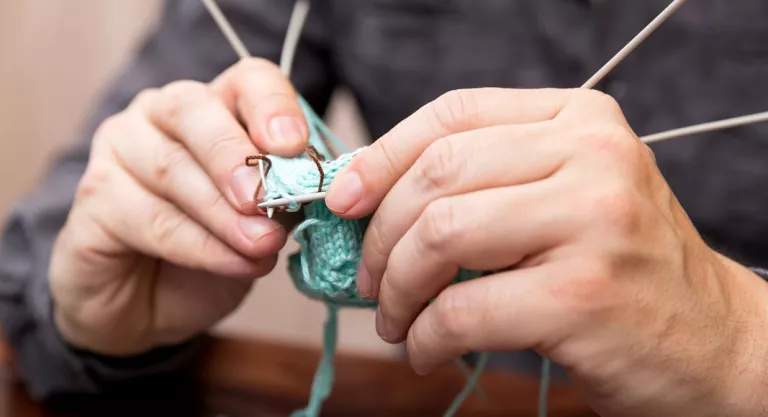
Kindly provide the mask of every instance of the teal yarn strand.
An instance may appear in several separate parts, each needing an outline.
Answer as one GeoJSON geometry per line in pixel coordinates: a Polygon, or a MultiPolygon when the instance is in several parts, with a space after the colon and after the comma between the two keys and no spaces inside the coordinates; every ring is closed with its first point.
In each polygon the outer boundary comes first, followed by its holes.
{"type": "Polygon", "coordinates": [[[538,417],[547,417],[548,412],[547,408],[548,402],[548,394],[551,376],[551,360],[543,357],[542,362],[540,380],[539,398],[538,405],[538,417]]]}
{"type": "MultiPolygon", "coordinates": [[[[291,417],[317,417],[325,399],[330,395],[334,376],[333,357],[337,341],[338,311],[342,307],[375,308],[378,302],[359,297],[356,285],[356,272],[361,259],[363,238],[370,219],[346,220],[334,215],[322,200],[304,204],[298,203],[291,199],[296,196],[326,190],[333,180],[363,148],[344,153],[335,159],[328,145],[331,144],[336,151],[345,151],[345,147],[301,96],[300,100],[309,128],[309,145],[315,148],[324,159],[320,164],[322,175],[315,161],[307,153],[293,159],[269,155],[269,168],[265,175],[265,202],[284,197],[291,202],[287,210],[292,211],[302,210],[305,219],[295,228],[294,237],[301,249],[289,257],[289,270],[291,278],[297,290],[312,299],[323,302],[328,308],[329,316],[325,326],[323,345],[323,355],[314,378],[309,405],[303,410],[298,411],[291,417]]],[[[457,412],[466,398],[472,393],[488,361],[488,353],[483,353],[480,358],[464,389],[458,395],[444,416],[451,417],[457,412]]],[[[454,284],[482,276],[480,271],[461,270],[455,278],[454,284]]]]}
{"type": "Polygon", "coordinates": [[[474,370],[466,385],[452,403],[444,415],[444,417],[453,417],[458,411],[464,402],[475,389],[479,379],[487,364],[491,353],[485,352],[480,354],[474,370]]]}
{"type": "Polygon", "coordinates": [[[318,417],[323,403],[331,394],[335,371],[334,362],[334,356],[337,343],[338,315],[338,307],[328,305],[328,317],[325,325],[324,332],[323,352],[320,363],[316,371],[313,381],[309,404],[305,409],[297,411],[291,414],[291,417],[318,417]]]}

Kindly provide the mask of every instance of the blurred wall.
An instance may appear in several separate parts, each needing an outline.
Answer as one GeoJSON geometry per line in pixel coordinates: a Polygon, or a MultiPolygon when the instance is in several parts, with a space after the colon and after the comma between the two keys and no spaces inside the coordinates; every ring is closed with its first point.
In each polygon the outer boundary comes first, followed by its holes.
{"type": "MultiPolygon", "coordinates": [[[[12,203],[35,185],[51,156],[75,135],[95,96],[126,59],[136,41],[153,24],[160,0],[105,1],[101,0],[68,0],[64,2],[27,0],[0,2],[0,220],[6,215],[12,203]]],[[[260,337],[319,346],[325,314],[321,304],[309,301],[295,291],[286,273],[285,259],[281,259],[274,273],[260,281],[244,305],[218,327],[218,332],[246,337],[260,337]]],[[[346,311],[341,314],[340,349],[374,355],[395,356],[400,351],[383,343],[375,335],[372,312],[367,311],[346,311]]],[[[362,143],[360,125],[352,102],[344,94],[337,96],[331,109],[330,122],[342,138],[356,138],[350,142],[362,143]]],[[[295,243],[291,242],[286,252],[297,250],[295,243]]]]}

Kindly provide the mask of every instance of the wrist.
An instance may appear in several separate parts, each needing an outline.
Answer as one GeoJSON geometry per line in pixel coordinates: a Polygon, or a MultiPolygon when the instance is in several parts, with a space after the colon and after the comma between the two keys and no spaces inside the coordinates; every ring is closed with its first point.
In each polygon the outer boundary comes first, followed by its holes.
{"type": "Polygon", "coordinates": [[[758,415],[764,409],[763,405],[768,394],[768,383],[765,376],[768,372],[766,357],[768,353],[768,286],[763,278],[747,268],[719,255],[728,273],[728,284],[734,288],[731,319],[723,326],[730,326],[735,340],[731,352],[733,365],[727,372],[728,377],[721,383],[723,392],[723,415],[758,415]]]}

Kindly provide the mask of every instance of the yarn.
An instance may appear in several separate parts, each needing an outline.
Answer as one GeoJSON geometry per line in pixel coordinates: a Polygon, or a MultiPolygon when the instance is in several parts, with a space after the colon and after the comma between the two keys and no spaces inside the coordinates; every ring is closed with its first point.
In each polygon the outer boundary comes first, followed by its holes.
{"type": "Polygon", "coordinates": [[[551,376],[551,361],[547,358],[543,358],[542,363],[540,379],[539,397],[538,406],[538,417],[547,417],[548,394],[551,376]]]}
{"type": "Polygon", "coordinates": [[[334,376],[334,369],[333,358],[337,342],[338,312],[338,307],[330,305],[328,305],[328,318],[324,327],[324,343],[322,356],[314,377],[308,406],[304,409],[292,413],[291,417],[311,417],[318,416],[323,402],[330,394],[334,376]]]}
{"type": "MultiPolygon", "coordinates": [[[[355,279],[356,267],[360,260],[362,240],[370,218],[352,221],[340,219],[332,214],[322,200],[306,206],[305,212],[306,219],[298,227],[295,233],[296,240],[301,244],[301,250],[289,258],[290,275],[297,289],[311,298],[323,301],[328,308],[328,319],[325,325],[322,359],[315,374],[308,407],[295,413],[293,417],[317,417],[323,402],[330,394],[334,376],[333,357],[337,341],[338,311],[340,307],[376,307],[376,302],[358,297],[355,279]]],[[[350,153],[313,110],[302,96],[297,96],[309,128],[309,143],[314,151],[325,160],[333,157],[327,142],[344,154],[335,160],[320,163],[315,155],[305,158],[288,158],[259,156],[246,158],[246,166],[253,158],[269,161],[270,172],[265,174],[264,184],[258,186],[266,188],[265,202],[281,197],[290,199],[288,210],[297,211],[303,207],[290,197],[316,191],[324,191],[336,175],[361,149],[350,153]],[[318,171],[311,170],[310,162],[318,171]]],[[[309,10],[308,0],[297,0],[292,13],[280,61],[282,73],[289,76],[300,35],[309,10]]],[[[241,59],[246,59],[251,55],[214,0],[202,0],[212,17],[241,59]]],[[[474,388],[489,359],[489,353],[482,353],[465,387],[445,413],[446,417],[452,417],[474,388]]],[[[541,383],[540,416],[546,416],[546,393],[549,383],[549,361],[545,359],[541,383]]],[[[479,272],[462,270],[456,278],[457,282],[480,277],[479,272]]]]}
{"type": "MultiPolygon", "coordinates": [[[[325,303],[328,309],[328,319],[325,325],[323,355],[314,379],[308,408],[295,412],[294,417],[316,417],[320,411],[322,403],[330,394],[334,371],[333,360],[337,338],[338,310],[343,307],[376,308],[377,301],[359,297],[356,284],[356,272],[361,259],[363,237],[371,217],[355,220],[343,219],[333,214],[322,200],[303,205],[291,200],[295,196],[326,190],[336,176],[363,148],[349,152],[343,144],[329,129],[303,98],[299,97],[309,128],[309,144],[324,161],[316,161],[310,153],[293,158],[268,156],[268,168],[265,174],[265,202],[284,197],[291,202],[286,210],[293,211],[303,210],[304,219],[295,229],[294,238],[300,245],[300,251],[289,256],[289,271],[295,287],[306,296],[325,303]],[[339,150],[347,151],[334,160],[328,144],[339,150]]],[[[488,354],[484,353],[480,358],[465,387],[445,413],[446,417],[453,416],[473,390],[488,360],[488,354]]],[[[478,271],[461,270],[455,279],[454,283],[476,278],[483,274],[478,271]]]]}

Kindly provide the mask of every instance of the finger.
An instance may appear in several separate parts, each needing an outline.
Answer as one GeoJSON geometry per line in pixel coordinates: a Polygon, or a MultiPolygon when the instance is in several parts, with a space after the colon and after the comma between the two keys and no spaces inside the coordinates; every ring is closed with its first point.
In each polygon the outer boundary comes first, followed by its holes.
{"type": "Polygon", "coordinates": [[[403,121],[368,148],[355,157],[342,173],[337,176],[329,187],[326,202],[331,210],[343,218],[358,218],[372,213],[399,178],[410,168],[425,149],[436,140],[455,133],[499,125],[535,123],[554,119],[567,104],[573,90],[536,90],[479,89],[453,91],[428,104],[403,121]]]}
{"type": "Polygon", "coordinates": [[[221,95],[232,111],[236,111],[246,124],[252,140],[256,147],[267,153],[288,157],[298,156],[306,148],[308,141],[308,128],[294,88],[290,82],[275,64],[265,59],[254,58],[243,60],[225,72],[212,83],[213,90],[221,95]]]}
{"type": "MultiPolygon", "coordinates": [[[[360,274],[370,282],[359,282],[358,287],[364,295],[374,298],[392,249],[431,202],[440,198],[484,189],[538,181],[551,175],[570,157],[569,143],[556,136],[549,122],[531,124],[499,126],[464,132],[441,139],[431,144],[427,149],[386,195],[373,217],[365,235],[362,255],[363,265],[367,270],[367,274],[360,274]]],[[[487,201],[477,201],[475,205],[486,205],[487,201]]]]}
{"type": "Polygon", "coordinates": [[[562,209],[562,187],[557,181],[546,180],[525,185],[483,190],[458,196],[443,198],[431,203],[392,251],[381,285],[379,298],[382,338],[393,343],[402,341],[413,321],[424,307],[456,278],[460,268],[481,271],[501,270],[516,265],[525,258],[545,253],[549,249],[565,243],[580,228],[580,223],[562,209]],[[507,206],[509,210],[499,209],[507,206]]]}
{"type": "Polygon", "coordinates": [[[529,349],[544,350],[569,334],[569,330],[578,326],[578,317],[569,313],[564,306],[557,302],[550,289],[557,277],[573,272],[568,264],[551,264],[506,272],[454,285],[446,289],[418,317],[408,333],[407,349],[412,367],[418,374],[427,374],[440,365],[471,351],[515,351],[529,349]]]}
{"type": "Polygon", "coordinates": [[[92,195],[89,201],[85,203],[83,212],[97,221],[106,232],[131,248],[148,256],[162,259],[174,264],[191,269],[203,270],[224,276],[249,279],[266,274],[272,268],[270,259],[252,261],[240,255],[170,203],[152,194],[142,187],[125,172],[113,165],[99,169],[100,173],[91,175],[92,178],[101,178],[100,183],[91,185],[92,190],[83,192],[92,195]],[[93,198],[95,194],[100,194],[98,198],[93,198]]]}
{"type": "Polygon", "coordinates": [[[240,253],[251,258],[267,257],[275,254],[282,248],[287,238],[285,229],[277,222],[260,215],[254,216],[242,215],[231,206],[186,148],[179,143],[169,139],[148,122],[139,119],[129,125],[120,138],[112,140],[114,154],[124,168],[152,193],[171,203],[196,222],[208,230],[220,240],[240,253]]]}
{"type": "Polygon", "coordinates": [[[138,107],[145,111],[149,120],[169,137],[175,140],[188,149],[217,187],[232,205],[244,214],[255,214],[259,212],[254,201],[260,178],[258,170],[244,165],[245,157],[258,152],[245,131],[220,98],[215,95],[206,85],[193,82],[184,81],[171,84],[152,97],[143,100],[138,98],[138,107]],[[148,104],[142,105],[142,101],[148,104]]]}

